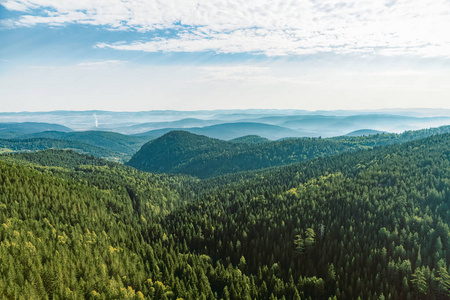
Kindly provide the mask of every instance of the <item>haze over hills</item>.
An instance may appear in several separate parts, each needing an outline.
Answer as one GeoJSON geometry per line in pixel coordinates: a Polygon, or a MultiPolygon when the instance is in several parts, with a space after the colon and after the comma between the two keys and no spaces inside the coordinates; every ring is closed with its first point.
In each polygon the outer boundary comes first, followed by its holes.
{"type": "Polygon", "coordinates": [[[303,136],[297,131],[287,128],[275,125],[271,125],[262,123],[244,122],[236,122],[234,123],[227,123],[203,127],[185,128],[168,128],[146,132],[146,133],[137,134],[136,136],[147,138],[148,140],[157,138],[168,132],[176,130],[184,130],[196,134],[203,135],[214,138],[225,140],[229,140],[248,135],[256,135],[273,140],[276,140],[285,137],[303,136]]]}
{"type": "Polygon", "coordinates": [[[34,134],[23,135],[22,138],[42,138],[61,139],[71,141],[75,141],[92,145],[128,155],[134,154],[147,140],[136,136],[126,135],[114,132],[96,131],[58,132],[60,131],[44,131],[46,132],[32,133],[34,134]]]}
{"type": "MultiPolygon", "coordinates": [[[[169,111],[123,112],[90,111],[78,112],[62,111],[35,113],[0,113],[0,120],[35,120],[58,121],[62,124],[28,122],[22,123],[0,123],[0,138],[18,138],[23,139],[42,138],[38,141],[39,146],[33,146],[25,141],[14,147],[6,147],[11,142],[4,142],[3,151],[30,151],[46,149],[55,145],[55,149],[73,149],[82,153],[94,153],[100,157],[125,162],[135,154],[144,143],[162,136],[174,130],[182,130],[192,133],[222,140],[231,140],[254,134],[260,138],[253,139],[285,140],[301,137],[333,137],[347,135],[355,136],[386,132],[403,132],[405,128],[410,129],[426,128],[450,123],[450,117],[445,115],[448,111],[442,110],[441,115],[436,114],[441,111],[429,110],[423,113],[413,110],[404,111],[395,109],[396,116],[391,113],[351,111],[323,111],[313,112],[293,110],[218,110],[216,111],[169,111]],[[95,130],[80,130],[84,128],[94,128],[95,130]],[[117,132],[126,132],[135,134],[122,134],[117,132]],[[70,144],[70,142],[78,142],[83,144],[70,144]],[[102,149],[85,147],[89,145],[102,149]],[[143,132],[150,128],[160,128],[143,132]],[[63,140],[67,142],[63,143],[54,140],[63,140]],[[51,139],[44,142],[43,138],[51,139]],[[433,112],[437,115],[430,116],[433,112]]],[[[285,153],[279,161],[289,162],[284,157],[292,154],[285,153]]],[[[266,166],[274,165],[266,162],[266,166]]],[[[260,165],[256,162],[255,167],[260,165]]],[[[216,173],[221,174],[223,170],[216,173]]]]}
{"type": "Polygon", "coordinates": [[[72,150],[82,154],[85,154],[113,161],[122,162],[128,161],[131,156],[132,155],[116,151],[86,143],[70,140],[47,138],[24,138],[22,139],[0,139],[0,153],[19,152],[31,152],[51,149],[66,150],[72,150]]]}
{"type": "Polygon", "coordinates": [[[387,132],[375,130],[365,129],[361,129],[349,133],[344,136],[364,136],[368,135],[383,134],[387,133],[387,132]]]}
{"type": "Polygon", "coordinates": [[[14,131],[3,132],[0,136],[11,137],[15,139],[0,139],[0,146],[3,152],[14,152],[33,151],[49,149],[70,149],[85,154],[89,154],[106,159],[123,162],[128,161],[131,157],[148,139],[113,132],[99,131],[73,131],[63,126],[52,124],[31,123],[18,123],[22,126],[16,125],[14,131]],[[39,132],[38,130],[59,129],[66,130],[65,132],[52,130],[39,132]]]}
{"type": "Polygon", "coordinates": [[[193,118],[183,119],[174,121],[160,122],[150,122],[133,125],[127,127],[119,128],[121,127],[115,129],[121,133],[130,134],[136,134],[145,132],[159,129],[174,128],[187,128],[209,126],[224,122],[220,120],[205,120],[193,118]]]}
{"type": "MultiPolygon", "coordinates": [[[[238,123],[257,123],[265,125],[275,125],[283,128],[283,137],[328,137],[344,135],[350,132],[362,129],[366,129],[400,133],[406,130],[413,130],[446,125],[450,124],[450,110],[424,109],[395,109],[359,111],[321,111],[254,109],[247,110],[222,110],[200,111],[152,111],[130,112],[92,111],[64,111],[40,112],[0,113],[0,122],[40,122],[60,124],[76,131],[93,130],[110,131],[128,134],[146,134],[151,138],[155,138],[171,130],[181,129],[196,133],[224,139],[237,137],[232,128],[226,128],[231,132],[218,136],[215,132],[208,133],[209,129],[204,129],[204,133],[198,129],[214,125],[238,123]]],[[[254,134],[265,136],[257,132],[246,132],[241,135],[254,134]]],[[[8,139],[16,136],[1,136],[8,139]]],[[[278,135],[272,135],[272,139],[277,139],[278,135]]],[[[67,131],[54,129],[46,129],[48,130],[67,131]]]]}
{"type": "Polygon", "coordinates": [[[20,123],[12,122],[10,123],[0,123],[0,138],[14,138],[28,134],[41,132],[46,131],[51,131],[49,130],[64,132],[69,132],[73,131],[73,130],[65,126],[57,124],[44,123],[38,122],[26,122],[20,123]]]}

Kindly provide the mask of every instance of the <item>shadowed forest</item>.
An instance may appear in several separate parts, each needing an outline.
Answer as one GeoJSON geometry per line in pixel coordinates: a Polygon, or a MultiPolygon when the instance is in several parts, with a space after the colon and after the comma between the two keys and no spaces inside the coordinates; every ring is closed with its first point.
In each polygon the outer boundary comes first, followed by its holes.
{"type": "MultiPolygon", "coordinates": [[[[446,299],[450,296],[449,260],[450,256],[449,202],[450,198],[450,136],[440,129],[398,135],[380,135],[326,139],[302,139],[271,142],[253,137],[232,143],[175,131],[162,138],[182,138],[184,147],[179,155],[193,155],[191,160],[183,157],[164,167],[164,158],[156,157],[165,171],[183,173],[183,162],[189,161],[185,174],[147,173],[122,164],[67,150],[51,150],[4,154],[0,158],[0,294],[2,298],[121,299],[446,299]],[[237,172],[221,170],[219,176],[210,171],[223,156],[239,167],[237,172]],[[306,154],[296,161],[285,154],[287,145],[296,144],[296,150],[306,154]],[[257,157],[264,154],[261,165],[246,165],[245,155],[257,157]]],[[[154,140],[140,150],[144,152],[159,140],[154,140]]]]}

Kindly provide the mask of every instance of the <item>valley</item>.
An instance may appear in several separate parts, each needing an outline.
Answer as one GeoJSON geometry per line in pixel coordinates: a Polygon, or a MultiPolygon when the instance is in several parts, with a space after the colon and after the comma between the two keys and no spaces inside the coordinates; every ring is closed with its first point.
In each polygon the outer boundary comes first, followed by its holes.
{"type": "Polygon", "coordinates": [[[450,126],[393,133],[362,131],[363,135],[354,134],[330,138],[292,137],[274,141],[257,135],[248,135],[226,141],[181,130],[171,131],[148,142],[140,136],[101,131],[15,131],[15,139],[1,139],[0,170],[0,296],[6,298],[46,298],[225,299],[443,299],[450,295],[449,255],[450,239],[448,208],[450,193],[450,126]]]}

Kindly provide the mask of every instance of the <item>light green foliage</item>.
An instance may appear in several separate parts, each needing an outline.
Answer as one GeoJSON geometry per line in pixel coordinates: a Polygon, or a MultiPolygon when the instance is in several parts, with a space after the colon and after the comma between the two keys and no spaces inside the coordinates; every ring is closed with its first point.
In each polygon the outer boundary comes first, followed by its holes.
{"type": "Polygon", "coordinates": [[[292,165],[254,172],[234,174],[201,181],[190,177],[148,174],[122,165],[67,151],[47,151],[0,156],[0,298],[53,299],[143,299],[367,299],[445,299],[449,293],[450,281],[448,271],[450,236],[448,212],[450,208],[450,135],[438,135],[419,141],[326,157],[292,165]]]}

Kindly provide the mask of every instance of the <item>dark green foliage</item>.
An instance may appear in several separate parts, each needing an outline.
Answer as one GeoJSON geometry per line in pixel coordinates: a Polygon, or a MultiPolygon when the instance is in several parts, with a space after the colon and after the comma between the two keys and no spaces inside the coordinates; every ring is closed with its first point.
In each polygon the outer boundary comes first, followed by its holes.
{"type": "Polygon", "coordinates": [[[270,140],[266,138],[261,137],[257,135],[249,135],[245,136],[237,138],[230,140],[230,142],[241,143],[254,144],[258,144],[268,142],[270,142],[270,140]]]}
{"type": "Polygon", "coordinates": [[[87,131],[69,132],[49,131],[31,134],[23,137],[24,138],[42,138],[61,139],[69,141],[73,141],[91,145],[103,148],[113,152],[120,153],[124,156],[131,157],[147,140],[136,136],[124,135],[119,133],[102,131],[87,131]]]}
{"type": "Polygon", "coordinates": [[[368,129],[362,129],[354,131],[348,133],[344,136],[363,136],[372,135],[381,134],[385,134],[386,132],[376,130],[368,129]]]}
{"type": "Polygon", "coordinates": [[[236,143],[219,140],[180,131],[174,131],[144,145],[132,158],[128,163],[131,166],[146,171],[154,172],[177,173],[194,175],[203,178],[234,172],[263,168],[296,162],[317,157],[340,153],[349,149],[343,143],[325,139],[293,139],[277,142],[270,142],[259,144],[236,143]]]}
{"type": "Polygon", "coordinates": [[[329,139],[311,138],[295,138],[279,141],[260,143],[237,143],[218,140],[181,131],[173,131],[144,145],[127,164],[141,170],[152,172],[176,173],[193,175],[202,178],[243,171],[253,170],[289,164],[345,152],[405,142],[439,134],[450,132],[450,126],[443,127],[406,132],[402,134],[382,134],[359,137],[342,137],[329,139]]]}
{"type": "MultiPolygon", "coordinates": [[[[234,174],[203,180],[182,176],[156,175],[138,171],[130,167],[69,151],[47,151],[0,156],[0,298],[68,298],[229,299],[432,299],[445,299],[449,297],[450,221],[450,134],[444,134],[413,142],[344,153],[277,168],[234,174]]],[[[178,154],[199,146],[194,138],[178,154]]],[[[390,143],[394,140],[382,134],[375,143],[390,143]]],[[[360,139],[344,138],[345,144],[361,143],[360,139]]],[[[220,149],[226,142],[215,140],[215,149],[220,149]]],[[[183,132],[171,137],[185,139],[183,132]]],[[[368,137],[363,137],[367,144],[374,142],[368,137]]]]}
{"type": "Polygon", "coordinates": [[[209,137],[192,134],[184,131],[172,131],[162,137],[147,143],[132,157],[128,164],[139,169],[156,172],[171,172],[171,170],[176,169],[188,164],[189,160],[205,155],[219,153],[227,150],[235,145],[222,140],[207,138],[209,137]]]}
{"type": "Polygon", "coordinates": [[[132,155],[143,145],[146,140],[138,137],[125,135],[113,132],[97,131],[64,132],[60,131],[46,131],[26,134],[29,132],[25,131],[15,135],[21,139],[0,139],[0,152],[19,152],[34,151],[50,149],[70,149],[80,153],[92,155],[109,160],[123,162],[129,160],[132,155]]]}
{"type": "MultiPolygon", "coordinates": [[[[298,292],[315,298],[336,293],[338,298],[355,299],[359,296],[363,299],[379,298],[382,294],[388,299],[432,299],[446,297],[448,281],[448,250],[450,235],[448,210],[450,212],[450,135],[442,135],[411,143],[340,155],[273,170],[242,174],[234,183],[231,175],[204,181],[205,186],[214,185],[220,180],[229,182],[206,192],[200,199],[173,213],[167,218],[164,226],[169,228],[193,250],[209,255],[215,260],[228,260],[239,266],[241,257],[245,257],[245,270],[251,274],[259,274],[265,265],[287,284],[291,275],[300,280],[296,284],[298,292]],[[309,251],[305,241],[315,235],[308,243],[309,251]],[[299,251],[295,250],[297,245],[301,245],[299,251]],[[312,228],[315,234],[309,233],[312,228]]],[[[272,285],[269,292],[277,285],[272,285]]]]}
{"type": "Polygon", "coordinates": [[[51,149],[60,149],[58,150],[70,149],[83,154],[87,154],[114,161],[124,161],[128,156],[122,153],[113,151],[108,149],[77,141],[45,138],[30,138],[28,139],[0,139],[0,152],[30,152],[51,149]]]}
{"type": "Polygon", "coordinates": [[[25,134],[47,131],[52,130],[64,132],[68,132],[73,131],[69,128],[58,124],[54,124],[38,122],[25,122],[21,123],[11,122],[5,123],[0,123],[0,138],[16,138],[21,136],[25,134]]]}

